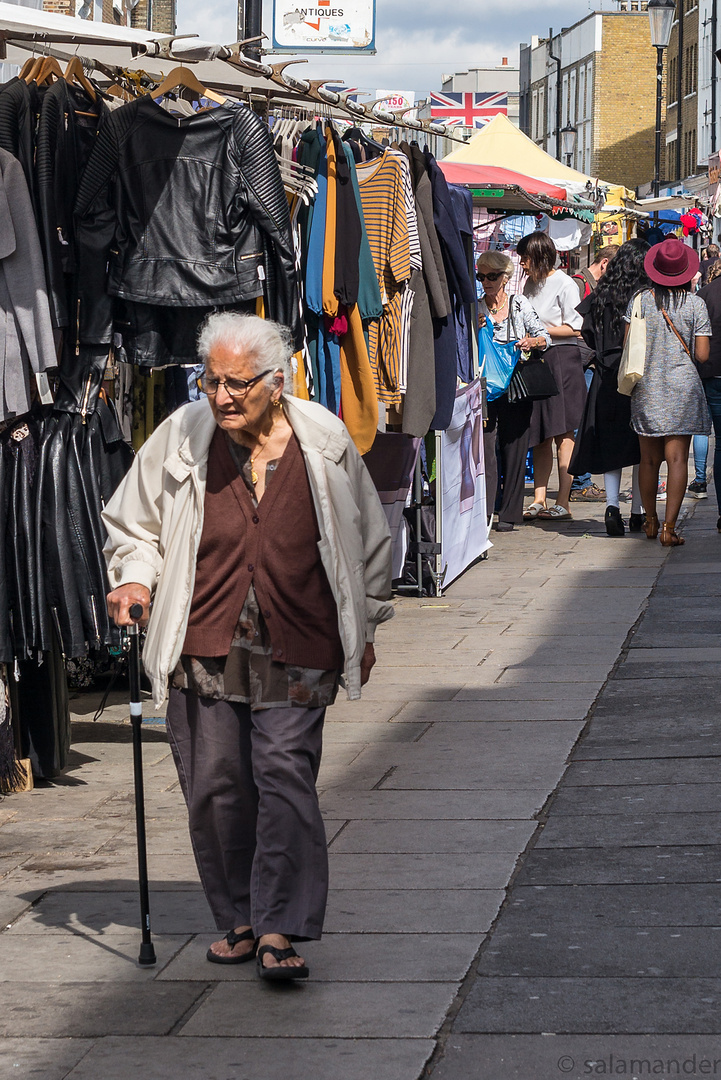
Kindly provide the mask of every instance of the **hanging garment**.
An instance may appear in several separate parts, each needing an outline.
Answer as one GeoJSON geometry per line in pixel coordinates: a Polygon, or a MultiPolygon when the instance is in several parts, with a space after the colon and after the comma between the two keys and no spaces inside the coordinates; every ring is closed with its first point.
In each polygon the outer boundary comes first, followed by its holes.
{"type": "Polygon", "coordinates": [[[369,358],[375,377],[379,400],[391,405],[399,405],[402,399],[399,383],[401,366],[402,322],[400,291],[411,275],[408,228],[403,185],[403,171],[398,159],[387,150],[379,159],[357,166],[360,195],[364,218],[383,303],[383,313],[379,319],[371,321],[369,328],[369,358]]]}
{"type": "Polygon", "coordinates": [[[425,157],[416,143],[402,143],[401,148],[408,157],[411,164],[411,173],[414,192],[424,277],[426,282],[431,313],[433,317],[442,318],[449,314],[451,305],[442,253],[433,217],[433,197],[431,181],[425,157]]]}
{"type": "Polygon", "coordinates": [[[431,424],[434,430],[446,430],[451,423],[457,380],[457,354],[456,313],[462,304],[471,304],[475,297],[475,290],[469,275],[466,257],[447,182],[433,155],[427,149],[424,154],[431,182],[434,221],[441,248],[451,304],[450,313],[446,319],[434,319],[435,358],[436,364],[436,413],[431,424]]]}
{"type": "Polygon", "coordinates": [[[359,271],[358,309],[363,320],[379,317],[382,313],[383,307],[378,279],[373,260],[364,219],[356,168],[351,145],[344,143],[344,150],[349,167],[356,206],[360,222],[361,230],[360,248],[358,261],[359,271]]]}
{"type": "Polygon", "coordinates": [[[73,276],[77,269],[75,241],[74,205],[81,178],[95,144],[97,132],[110,113],[100,95],[95,102],[83,88],[59,79],[44,93],[38,125],[36,143],[36,171],[41,223],[41,241],[46,268],[51,315],[54,327],[70,327],[74,320],[76,301],[73,276]]]}
{"type": "Polygon", "coordinates": [[[333,291],[338,301],[347,307],[358,302],[360,279],[360,256],[362,240],[361,218],[356,200],[353,178],[355,167],[346,156],[346,148],[334,128],[328,124],[329,140],[327,144],[329,159],[332,151],[336,191],[335,207],[336,221],[336,241],[333,291]]]}
{"type": "Polygon", "coordinates": [[[297,346],[302,342],[295,265],[288,205],[268,129],[258,116],[241,104],[226,104],[186,119],[172,117],[146,95],[111,114],[101,130],[80,187],[76,204],[79,270],[80,338],[86,344],[110,343],[113,330],[113,297],[135,304],[170,308],[228,306],[264,295],[269,317],[290,327],[297,346]]]}
{"type": "Polygon", "coordinates": [[[89,646],[118,645],[120,633],[111,622],[106,607],[107,579],[102,551],[105,540],[105,531],[100,515],[132,462],[132,453],[123,439],[113,410],[101,399],[86,422],[78,415],[55,413],[46,424],[41,448],[36,487],[37,511],[41,524],[38,537],[38,569],[42,593],[47,601],[63,654],[71,657],[86,656],[89,646]]]}
{"type": "Polygon", "coordinates": [[[35,140],[37,120],[41,110],[42,97],[47,88],[38,86],[34,82],[30,84],[15,76],[0,91],[0,148],[12,154],[21,164],[29,192],[34,215],[38,226],[40,222],[39,204],[37,195],[35,165],[35,140]]]}
{"type": "Polygon", "coordinates": [[[28,413],[31,403],[31,381],[33,374],[41,376],[57,363],[46,290],[44,265],[28,189],[20,163],[7,151],[0,149],[0,420],[4,421],[28,413]]]}
{"type": "Polygon", "coordinates": [[[468,277],[472,287],[472,299],[469,303],[457,299],[456,310],[457,374],[460,380],[465,383],[471,382],[475,376],[474,363],[475,352],[472,337],[478,324],[478,316],[476,290],[473,286],[475,274],[473,238],[473,201],[471,193],[467,188],[459,185],[449,185],[451,201],[465,255],[468,277]]]}

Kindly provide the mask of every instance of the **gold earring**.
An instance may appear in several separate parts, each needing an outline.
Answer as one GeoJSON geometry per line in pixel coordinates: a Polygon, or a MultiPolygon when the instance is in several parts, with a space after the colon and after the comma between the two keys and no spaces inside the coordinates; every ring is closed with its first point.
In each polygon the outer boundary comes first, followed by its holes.
{"type": "Polygon", "coordinates": [[[273,407],[279,408],[282,409],[282,403],[279,399],[277,400],[273,400],[272,403],[273,407]]]}

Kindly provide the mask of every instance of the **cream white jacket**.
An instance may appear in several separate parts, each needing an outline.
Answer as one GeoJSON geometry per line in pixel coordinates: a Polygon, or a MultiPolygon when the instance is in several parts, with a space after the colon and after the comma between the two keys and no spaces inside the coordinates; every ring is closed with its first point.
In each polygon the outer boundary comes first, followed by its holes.
{"type": "MultiPolygon", "coordinates": [[[[174,670],[182,650],[194,588],[197,553],[203,525],[207,459],[216,424],[206,399],[183,406],[160,425],[137,455],[131,469],[102,513],[109,537],[104,550],[112,589],[133,582],[147,586],[154,596],[143,655],[144,668],[151,681],[155,706],[160,706],[165,698],[169,674],[174,670]]],[[[339,630],[345,656],[345,682],[349,699],[361,697],[360,666],[366,642],[373,641],[376,624],[391,618],[391,542],[387,521],[372,481],[343,423],[321,405],[286,396],[282,399],[287,417],[300,444],[309,478],[320,534],[319,551],[337,605],[339,630]]]]}

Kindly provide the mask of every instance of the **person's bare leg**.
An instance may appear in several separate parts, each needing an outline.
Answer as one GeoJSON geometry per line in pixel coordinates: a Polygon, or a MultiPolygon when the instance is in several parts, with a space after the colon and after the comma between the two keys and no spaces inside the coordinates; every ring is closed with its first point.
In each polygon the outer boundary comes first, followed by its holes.
{"type": "Polygon", "coordinates": [[[691,439],[690,435],[667,436],[664,440],[664,455],[668,466],[665,522],[674,530],[680,508],[685,494],[688,481],[688,462],[691,439]]]}
{"type": "Polygon", "coordinates": [[[657,513],[656,504],[658,488],[658,481],[660,466],[663,460],[664,450],[664,439],[646,436],[639,436],[641,459],[638,476],[641,496],[645,511],[648,518],[655,517],[657,513]]]}
{"type": "Polygon", "coordinates": [[[556,503],[569,511],[570,494],[573,478],[568,469],[575,444],[574,433],[570,431],[561,436],[556,437],[558,471],[559,479],[558,493],[556,503]]]}
{"type": "MultiPolygon", "coordinates": [[[[284,960],[279,963],[270,953],[264,953],[262,960],[263,966],[267,968],[280,966],[285,967],[300,967],[304,966],[305,962],[303,958],[299,956],[289,958],[284,960]]],[[[259,948],[265,945],[271,946],[282,951],[292,946],[288,938],[280,934],[265,934],[259,940],[259,948]]]]}
{"type": "Polygon", "coordinates": [[[547,488],[552,466],[553,455],[552,448],[552,439],[548,439],[533,448],[534,501],[546,505],[547,488]]]}

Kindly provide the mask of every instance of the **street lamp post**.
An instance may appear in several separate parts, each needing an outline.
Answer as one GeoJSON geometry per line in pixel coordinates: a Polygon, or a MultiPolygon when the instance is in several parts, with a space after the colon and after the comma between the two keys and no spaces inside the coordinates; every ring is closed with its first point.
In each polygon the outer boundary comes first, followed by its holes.
{"type": "Polygon", "coordinates": [[[575,150],[577,135],[577,129],[569,121],[564,128],[561,129],[561,142],[562,152],[566,160],[567,167],[572,167],[572,160],[575,150]]]}
{"type": "Polygon", "coordinates": [[[663,66],[664,52],[668,46],[675,14],[675,5],[674,0],[649,0],[647,7],[649,17],[652,46],[656,48],[657,54],[656,76],[657,80],[656,91],[656,109],[655,148],[653,194],[655,198],[659,198],[660,188],[660,173],[662,118],[662,100],[663,66]]]}

